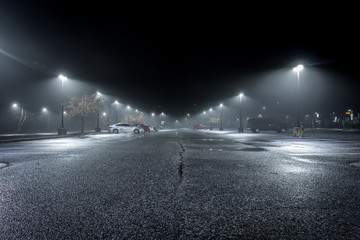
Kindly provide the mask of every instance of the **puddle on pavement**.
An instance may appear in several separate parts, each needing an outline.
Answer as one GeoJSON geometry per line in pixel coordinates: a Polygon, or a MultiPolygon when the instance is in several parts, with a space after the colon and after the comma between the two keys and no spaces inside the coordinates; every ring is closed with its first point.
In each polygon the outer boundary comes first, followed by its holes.
{"type": "Polygon", "coordinates": [[[237,148],[238,151],[242,151],[253,152],[258,152],[267,151],[267,150],[263,148],[254,147],[252,148],[237,148]]]}

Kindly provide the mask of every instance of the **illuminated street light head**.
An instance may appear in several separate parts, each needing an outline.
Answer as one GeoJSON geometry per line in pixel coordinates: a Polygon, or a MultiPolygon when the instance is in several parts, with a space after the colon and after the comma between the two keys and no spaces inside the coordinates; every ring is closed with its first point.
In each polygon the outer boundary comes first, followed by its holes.
{"type": "Polygon", "coordinates": [[[13,110],[14,109],[18,107],[16,103],[15,103],[13,104],[12,105],[13,110]]]}
{"type": "Polygon", "coordinates": [[[64,75],[60,75],[58,76],[60,80],[64,81],[67,80],[67,76],[66,78],[64,75]]]}
{"type": "Polygon", "coordinates": [[[130,106],[128,104],[127,109],[130,109],[130,106]]]}
{"type": "Polygon", "coordinates": [[[304,66],[302,65],[298,65],[298,66],[293,68],[293,71],[298,72],[302,71],[304,68],[304,66]]]}
{"type": "Polygon", "coordinates": [[[211,112],[214,110],[211,108],[208,110],[211,112]]]}
{"type": "Polygon", "coordinates": [[[47,112],[47,110],[48,109],[44,108],[43,107],[42,112],[47,112]]]}
{"type": "Polygon", "coordinates": [[[153,114],[152,112],[151,116],[155,116],[154,112],[153,114]]]}
{"type": "Polygon", "coordinates": [[[120,103],[116,100],[114,103],[117,105],[120,103]]]}
{"type": "Polygon", "coordinates": [[[221,102],[220,107],[223,107],[223,104],[221,102]]]}
{"type": "Polygon", "coordinates": [[[242,96],[245,94],[241,93],[239,95],[240,97],[244,97],[242,96]]]}

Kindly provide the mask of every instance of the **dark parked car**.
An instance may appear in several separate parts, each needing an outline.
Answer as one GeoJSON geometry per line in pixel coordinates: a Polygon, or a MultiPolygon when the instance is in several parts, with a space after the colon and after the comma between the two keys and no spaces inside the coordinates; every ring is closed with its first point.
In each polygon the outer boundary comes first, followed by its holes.
{"type": "Polygon", "coordinates": [[[274,118],[249,118],[247,122],[247,127],[250,128],[253,133],[257,133],[261,131],[277,131],[278,133],[287,131],[287,128],[286,123],[274,118]]]}
{"type": "Polygon", "coordinates": [[[143,128],[145,132],[150,132],[150,127],[146,125],[142,124],[134,124],[137,126],[143,128]]]}
{"type": "Polygon", "coordinates": [[[194,129],[208,129],[208,127],[201,125],[196,124],[191,127],[194,129]]]}

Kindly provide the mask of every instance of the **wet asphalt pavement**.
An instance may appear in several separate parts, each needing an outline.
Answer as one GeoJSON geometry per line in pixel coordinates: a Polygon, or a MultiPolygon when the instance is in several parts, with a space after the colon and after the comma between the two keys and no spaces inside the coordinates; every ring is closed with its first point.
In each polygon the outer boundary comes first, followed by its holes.
{"type": "Polygon", "coordinates": [[[0,239],[360,239],[360,134],[340,132],[330,133],[316,132],[306,133],[305,138],[294,138],[289,134],[257,134],[208,131],[196,131],[184,129],[153,132],[139,135],[127,134],[104,134],[0,144],[0,239]]]}

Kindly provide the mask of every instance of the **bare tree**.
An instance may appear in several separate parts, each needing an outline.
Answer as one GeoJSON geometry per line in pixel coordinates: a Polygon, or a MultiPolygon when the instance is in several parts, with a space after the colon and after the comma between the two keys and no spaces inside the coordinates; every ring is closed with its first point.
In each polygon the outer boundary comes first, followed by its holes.
{"type": "MultiPolygon", "coordinates": [[[[24,123],[32,114],[27,110],[22,107],[21,106],[19,117],[17,128],[17,131],[20,132],[22,127],[24,123]]],[[[17,104],[13,104],[12,107],[15,110],[19,109],[18,105],[17,104]]]]}
{"type": "Polygon", "coordinates": [[[142,123],[144,122],[144,118],[145,118],[144,114],[129,114],[131,113],[124,115],[123,121],[125,122],[132,123],[142,123]]]}
{"type": "Polygon", "coordinates": [[[27,120],[30,115],[30,112],[26,110],[22,107],[20,112],[20,116],[18,124],[17,131],[20,132],[22,127],[22,126],[26,120],[27,120]]]}
{"type": "Polygon", "coordinates": [[[94,94],[84,94],[81,98],[77,97],[70,97],[70,101],[68,102],[67,107],[66,107],[69,112],[70,117],[79,116],[81,117],[81,132],[84,133],[85,123],[85,117],[87,117],[90,113],[95,112],[95,111],[103,106],[104,98],[96,93],[92,93],[94,94]]]}

